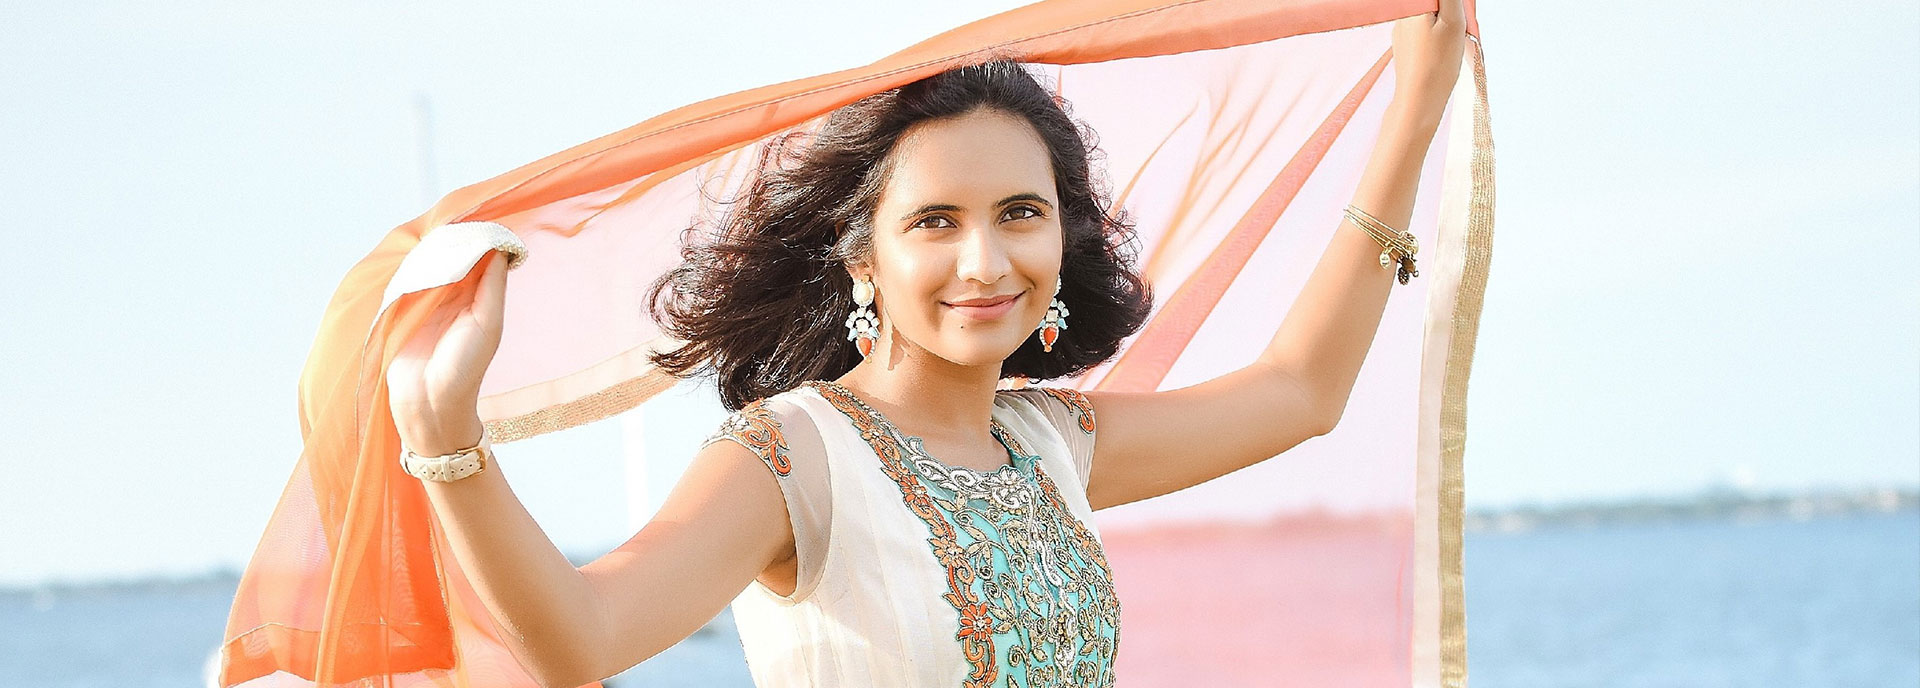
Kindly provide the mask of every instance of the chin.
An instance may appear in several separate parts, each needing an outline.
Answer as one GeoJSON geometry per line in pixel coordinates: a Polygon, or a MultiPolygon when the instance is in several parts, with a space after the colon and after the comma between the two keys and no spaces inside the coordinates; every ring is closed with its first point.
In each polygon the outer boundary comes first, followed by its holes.
{"type": "Polygon", "coordinates": [[[1018,349],[1020,342],[1008,343],[995,339],[980,338],[976,340],[960,343],[941,352],[943,358],[958,365],[975,366],[999,366],[1018,349]]]}

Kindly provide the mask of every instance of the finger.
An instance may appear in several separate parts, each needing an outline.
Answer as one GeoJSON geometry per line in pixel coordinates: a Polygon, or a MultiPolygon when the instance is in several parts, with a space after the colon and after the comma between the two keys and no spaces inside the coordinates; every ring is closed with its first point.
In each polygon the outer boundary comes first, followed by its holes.
{"type": "Polygon", "coordinates": [[[507,279],[507,256],[501,251],[495,250],[488,253],[488,263],[475,292],[473,306],[473,313],[486,327],[495,328],[503,321],[505,284],[507,279]]]}
{"type": "Polygon", "coordinates": [[[1431,29],[1439,20],[1441,16],[1439,12],[1428,12],[1424,13],[1411,15],[1395,20],[1393,27],[1393,35],[1397,38],[1403,37],[1403,32],[1414,31],[1423,31],[1431,29]]]}

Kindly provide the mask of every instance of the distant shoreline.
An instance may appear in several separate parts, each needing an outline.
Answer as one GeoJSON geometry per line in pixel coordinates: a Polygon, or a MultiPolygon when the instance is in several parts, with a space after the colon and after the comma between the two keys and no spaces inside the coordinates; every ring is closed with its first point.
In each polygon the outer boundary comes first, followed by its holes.
{"type": "Polygon", "coordinates": [[[1649,498],[1565,503],[1548,506],[1527,505],[1467,511],[1462,522],[1466,532],[1522,532],[1535,529],[1666,522],[1721,521],[1746,522],[1775,519],[1807,520],[1815,518],[1890,513],[1920,509],[1920,489],[1900,488],[1832,489],[1763,493],[1716,487],[1696,494],[1662,498],[1649,498]]]}
{"type": "MultiPolygon", "coordinates": [[[[1837,489],[1762,493],[1720,488],[1684,496],[1565,503],[1552,505],[1524,505],[1470,510],[1463,516],[1463,530],[1469,533],[1513,533],[1541,529],[1589,527],[1618,524],[1717,521],[1745,522],[1786,518],[1794,520],[1891,513],[1920,509],[1920,489],[1898,488],[1837,489]]],[[[163,590],[175,594],[233,589],[241,576],[239,570],[222,568],[195,575],[158,575],[121,579],[59,580],[30,585],[0,585],[0,596],[69,596],[135,593],[163,590]]],[[[579,566],[600,555],[569,554],[568,559],[579,566]]]]}

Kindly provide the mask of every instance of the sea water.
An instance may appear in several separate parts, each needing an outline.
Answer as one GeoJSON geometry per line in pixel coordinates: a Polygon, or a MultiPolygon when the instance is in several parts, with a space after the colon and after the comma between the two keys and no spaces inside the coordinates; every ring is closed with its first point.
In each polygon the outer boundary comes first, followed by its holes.
{"type": "MultiPolygon", "coordinates": [[[[1886,514],[1752,521],[1679,521],[1625,525],[1559,526],[1518,533],[1469,532],[1464,556],[1470,686],[1477,688],[1719,688],[1920,687],[1920,510],[1886,514]]],[[[69,687],[202,686],[234,592],[231,580],[182,585],[0,592],[0,686],[69,687]]],[[[731,619],[724,611],[712,624],[671,649],[607,682],[608,687],[751,686],[731,619]]]]}

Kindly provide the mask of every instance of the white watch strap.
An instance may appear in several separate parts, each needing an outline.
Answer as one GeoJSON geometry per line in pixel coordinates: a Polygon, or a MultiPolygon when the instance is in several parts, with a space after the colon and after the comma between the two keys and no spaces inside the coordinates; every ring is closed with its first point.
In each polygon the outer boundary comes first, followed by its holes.
{"type": "Polygon", "coordinates": [[[469,450],[435,457],[427,457],[416,454],[409,449],[403,450],[401,461],[403,470],[416,478],[440,482],[450,482],[462,479],[481,472],[492,457],[490,433],[484,430],[479,445],[469,450]]]}

